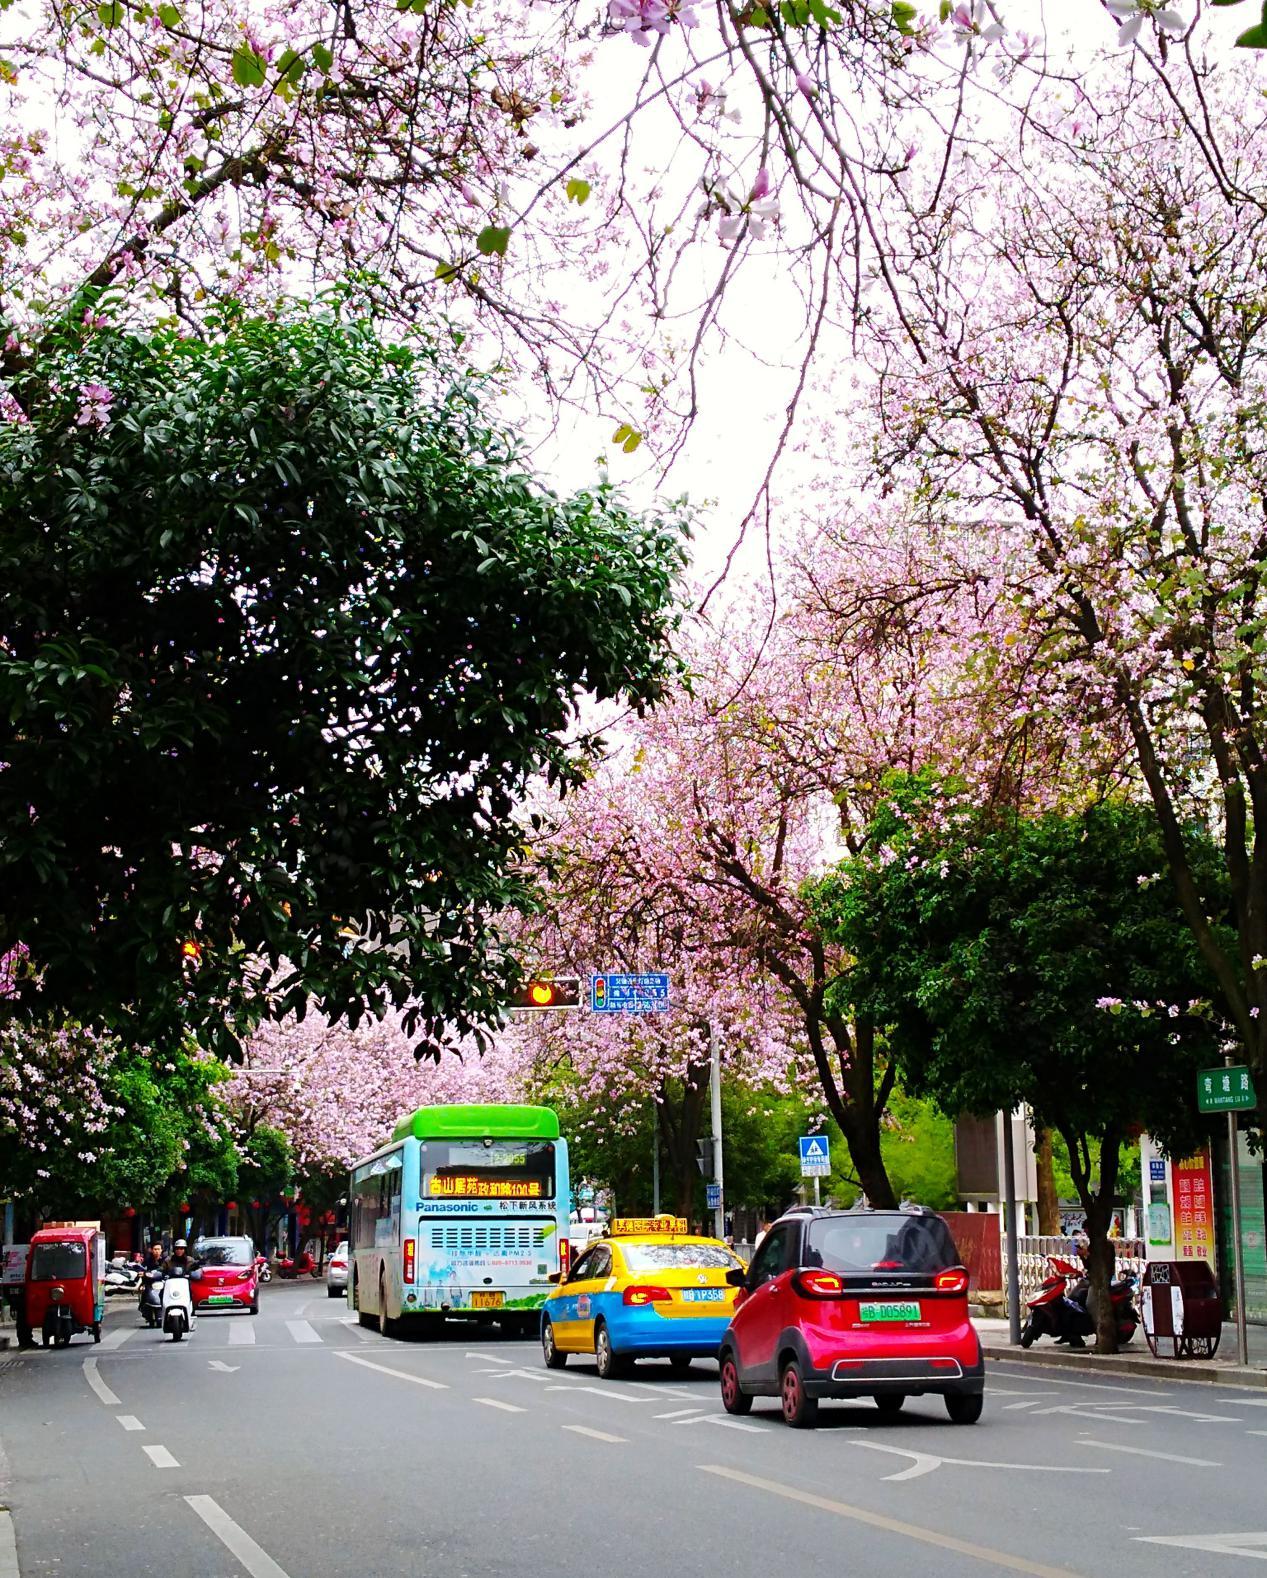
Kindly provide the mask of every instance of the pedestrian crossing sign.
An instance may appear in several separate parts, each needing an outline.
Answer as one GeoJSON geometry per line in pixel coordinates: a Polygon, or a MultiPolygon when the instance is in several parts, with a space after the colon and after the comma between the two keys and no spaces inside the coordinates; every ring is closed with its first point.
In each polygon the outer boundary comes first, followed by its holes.
{"type": "Polygon", "coordinates": [[[831,1170],[829,1137],[824,1135],[799,1136],[800,1170],[803,1177],[825,1177],[830,1175],[831,1170]]]}

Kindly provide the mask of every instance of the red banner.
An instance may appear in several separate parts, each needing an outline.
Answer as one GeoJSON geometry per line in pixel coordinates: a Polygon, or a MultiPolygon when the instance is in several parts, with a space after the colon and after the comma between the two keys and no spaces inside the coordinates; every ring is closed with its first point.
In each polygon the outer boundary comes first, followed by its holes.
{"type": "Polygon", "coordinates": [[[1213,1188],[1210,1156],[1208,1147],[1195,1155],[1171,1162],[1172,1184],[1174,1203],[1174,1230],[1175,1252],[1178,1259],[1204,1259],[1213,1266],[1215,1262],[1215,1250],[1213,1188]]]}

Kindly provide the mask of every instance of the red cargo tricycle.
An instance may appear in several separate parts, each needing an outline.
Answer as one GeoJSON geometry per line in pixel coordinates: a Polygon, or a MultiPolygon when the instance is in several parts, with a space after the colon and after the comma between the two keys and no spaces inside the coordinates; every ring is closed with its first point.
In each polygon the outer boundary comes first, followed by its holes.
{"type": "Polygon", "coordinates": [[[67,1346],[75,1334],[91,1332],[94,1342],[100,1342],[104,1305],[105,1236],[99,1228],[85,1224],[42,1228],[32,1236],[28,1249],[21,1307],[18,1319],[19,1347],[32,1347],[38,1330],[44,1345],[67,1346]]]}

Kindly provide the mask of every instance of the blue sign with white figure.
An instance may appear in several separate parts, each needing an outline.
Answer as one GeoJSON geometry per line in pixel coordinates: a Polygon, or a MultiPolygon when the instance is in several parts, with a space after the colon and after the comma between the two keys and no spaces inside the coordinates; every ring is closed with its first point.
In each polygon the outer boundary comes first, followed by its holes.
{"type": "Polygon", "coordinates": [[[831,1171],[830,1154],[830,1143],[828,1135],[799,1136],[800,1168],[802,1177],[829,1176],[831,1171]]]}

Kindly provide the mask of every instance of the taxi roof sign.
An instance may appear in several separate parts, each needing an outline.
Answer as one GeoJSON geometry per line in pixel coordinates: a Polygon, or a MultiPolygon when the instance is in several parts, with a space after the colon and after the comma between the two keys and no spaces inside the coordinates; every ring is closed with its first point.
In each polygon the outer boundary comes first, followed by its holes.
{"type": "Polygon", "coordinates": [[[637,1218],[614,1218],[611,1223],[609,1236],[639,1236],[653,1234],[688,1235],[690,1231],[689,1223],[686,1218],[663,1214],[657,1217],[637,1218]]]}

